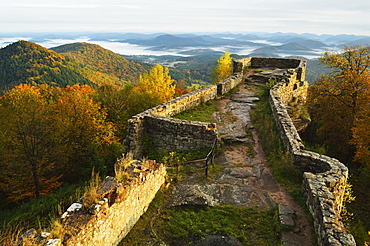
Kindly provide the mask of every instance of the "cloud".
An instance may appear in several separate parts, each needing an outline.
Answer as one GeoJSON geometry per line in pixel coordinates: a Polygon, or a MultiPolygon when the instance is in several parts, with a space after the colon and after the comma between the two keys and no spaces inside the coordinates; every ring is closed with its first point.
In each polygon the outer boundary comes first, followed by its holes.
{"type": "Polygon", "coordinates": [[[109,31],[126,32],[130,31],[147,32],[251,32],[255,31],[268,32],[273,31],[296,32],[331,33],[365,34],[370,35],[370,31],[363,27],[370,26],[370,20],[366,11],[370,8],[370,3],[344,0],[252,0],[201,0],[155,0],[66,0],[55,2],[48,0],[35,0],[26,2],[22,0],[5,0],[0,3],[0,31],[16,30],[21,31],[57,30],[72,31],[109,31]]]}

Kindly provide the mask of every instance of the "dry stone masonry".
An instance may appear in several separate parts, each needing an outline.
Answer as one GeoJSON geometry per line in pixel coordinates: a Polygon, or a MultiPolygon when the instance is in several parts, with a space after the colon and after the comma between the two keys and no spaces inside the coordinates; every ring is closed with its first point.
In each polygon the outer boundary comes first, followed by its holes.
{"type": "MultiPolygon", "coordinates": [[[[300,97],[304,100],[306,96],[307,87],[304,81],[305,64],[302,60],[298,65],[289,70],[282,82],[273,87],[270,91],[270,104],[283,141],[291,156],[293,163],[299,167],[304,173],[304,180],[302,186],[308,208],[313,217],[315,229],[318,236],[318,241],[319,245],[341,246],[348,245],[356,245],[354,238],[351,234],[347,234],[342,222],[340,214],[342,207],[343,197],[348,176],[348,169],[344,164],[333,158],[323,155],[305,150],[299,135],[286,109],[285,105],[294,97],[300,97]]],[[[272,66],[273,59],[262,63],[259,58],[259,64],[263,66],[272,66]]],[[[282,62],[280,58],[276,62],[282,62]]],[[[252,67],[256,67],[255,63],[252,67]]]]}
{"type": "Polygon", "coordinates": [[[132,166],[129,172],[132,176],[130,182],[118,182],[114,177],[108,177],[102,182],[98,188],[101,193],[102,201],[87,212],[82,210],[75,211],[66,215],[62,222],[64,229],[73,233],[66,241],[65,245],[77,246],[80,245],[93,245],[97,246],[116,245],[124,238],[139,219],[142,214],[146,211],[157,192],[164,183],[166,174],[165,167],[152,161],[150,167],[145,167],[139,162],[132,166]]]}
{"type": "Polygon", "coordinates": [[[39,236],[34,229],[29,230],[19,239],[24,241],[25,237],[30,241],[40,243],[40,245],[57,246],[86,246],[90,245],[99,246],[104,246],[117,245],[124,238],[139,219],[145,212],[158,191],[165,182],[166,172],[165,168],[162,164],[158,164],[154,161],[150,161],[145,165],[138,161],[134,161],[130,168],[126,171],[130,174],[130,178],[125,182],[120,182],[115,178],[111,177],[107,177],[97,188],[99,200],[98,204],[93,204],[85,209],[83,199],[73,203],[61,217],[61,225],[59,229],[60,238],[50,238],[50,233],[42,233],[39,236]]]}
{"type": "Polygon", "coordinates": [[[204,102],[214,99],[219,95],[225,94],[242,82],[242,71],[239,71],[225,80],[220,82],[216,85],[212,85],[176,98],[168,102],[145,111],[132,117],[128,122],[128,133],[125,142],[125,148],[126,152],[131,152],[137,159],[143,157],[143,142],[145,137],[149,136],[151,140],[156,145],[153,145],[154,150],[158,151],[166,150],[180,152],[195,150],[206,148],[211,148],[217,135],[216,126],[211,123],[183,121],[171,118],[171,116],[192,108],[204,102]]]}

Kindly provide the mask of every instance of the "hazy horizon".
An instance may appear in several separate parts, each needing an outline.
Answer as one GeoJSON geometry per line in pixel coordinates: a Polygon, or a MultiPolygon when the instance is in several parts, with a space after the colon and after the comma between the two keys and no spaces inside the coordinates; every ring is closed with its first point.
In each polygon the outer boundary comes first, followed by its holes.
{"type": "MultiPolygon", "coordinates": [[[[122,42],[117,42],[106,40],[92,40],[88,37],[70,38],[63,39],[59,38],[46,38],[43,40],[34,40],[34,38],[30,36],[25,36],[23,37],[19,36],[12,38],[0,38],[0,48],[3,48],[9,44],[16,42],[20,40],[25,40],[34,42],[48,49],[56,47],[61,45],[79,42],[85,42],[99,45],[104,48],[112,51],[119,54],[124,55],[148,55],[159,56],[164,55],[187,56],[192,56],[183,54],[181,52],[197,49],[211,49],[215,51],[225,52],[226,51],[240,55],[248,55],[254,51],[258,47],[245,45],[241,46],[225,45],[208,45],[204,47],[194,47],[188,46],[179,48],[160,50],[152,50],[153,46],[145,46],[133,44],[122,42]]],[[[268,44],[273,45],[280,45],[283,43],[274,42],[270,42],[266,40],[253,40],[259,42],[260,46],[261,47],[268,44]]],[[[321,55],[320,51],[317,55],[305,55],[309,59],[317,57],[321,55]]],[[[285,53],[279,53],[284,56],[289,56],[293,54],[285,53]]]]}

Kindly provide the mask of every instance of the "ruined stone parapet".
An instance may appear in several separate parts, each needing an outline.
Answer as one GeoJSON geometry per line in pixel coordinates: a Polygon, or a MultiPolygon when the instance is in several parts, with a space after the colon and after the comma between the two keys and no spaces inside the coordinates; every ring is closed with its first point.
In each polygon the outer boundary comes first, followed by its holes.
{"type": "Polygon", "coordinates": [[[167,117],[180,113],[188,109],[190,109],[202,103],[216,98],[217,94],[217,85],[212,85],[205,87],[173,99],[167,102],[147,110],[140,114],[153,114],[162,116],[167,117]]]}
{"type": "Polygon", "coordinates": [[[344,164],[333,158],[313,152],[304,150],[304,146],[300,137],[286,109],[285,104],[291,100],[293,96],[301,96],[305,98],[307,87],[304,83],[300,83],[298,79],[303,78],[305,73],[305,63],[300,63],[300,67],[290,71],[291,72],[285,81],[278,84],[270,90],[270,104],[283,142],[290,154],[293,163],[299,167],[304,173],[304,178],[302,186],[308,208],[313,217],[315,229],[318,236],[318,241],[319,245],[330,245],[334,246],[356,245],[355,241],[352,235],[347,233],[341,220],[340,213],[342,209],[343,198],[348,175],[348,169],[344,164]],[[294,85],[297,81],[301,84],[300,88],[294,85]],[[299,89],[300,93],[294,94],[299,89]]]}
{"type": "Polygon", "coordinates": [[[154,115],[149,115],[146,117],[145,124],[146,134],[149,134],[153,143],[153,149],[158,152],[162,150],[169,150],[177,152],[185,152],[195,150],[203,149],[207,147],[211,147],[217,137],[217,133],[216,124],[194,121],[188,121],[154,115]]]}
{"type": "Polygon", "coordinates": [[[133,160],[125,170],[124,180],[119,180],[113,177],[107,177],[96,187],[96,194],[92,193],[98,202],[93,204],[88,197],[84,196],[70,206],[63,214],[60,218],[59,225],[51,230],[54,233],[44,232],[39,235],[34,229],[30,229],[19,238],[18,243],[27,242],[26,244],[16,244],[19,245],[31,245],[31,243],[39,243],[36,245],[55,246],[84,246],[88,245],[101,246],[116,246],[126,236],[144,212],[145,213],[156,194],[165,182],[167,173],[163,164],[159,164],[154,161],[143,161],[133,160]]]}
{"type": "Polygon", "coordinates": [[[242,73],[244,68],[251,67],[251,63],[252,57],[249,57],[245,58],[237,60],[233,60],[233,73],[242,73]]]}
{"type": "Polygon", "coordinates": [[[266,58],[252,57],[250,67],[255,68],[264,68],[268,67],[283,68],[289,69],[293,68],[293,69],[297,68],[301,66],[301,62],[305,62],[303,61],[298,59],[280,58],[266,58]]]}
{"type": "Polygon", "coordinates": [[[218,95],[222,95],[227,93],[232,89],[234,88],[242,82],[242,73],[237,73],[222,81],[218,83],[217,84],[217,93],[218,95]]]}
{"type": "Polygon", "coordinates": [[[101,195],[99,203],[90,207],[89,209],[83,209],[80,201],[74,204],[81,204],[77,209],[73,209],[63,214],[61,224],[65,233],[64,237],[63,245],[71,245],[76,246],[81,245],[90,245],[99,246],[116,245],[124,238],[139,219],[142,214],[146,211],[158,191],[165,181],[166,171],[164,166],[151,161],[150,167],[142,166],[137,160],[135,165],[130,167],[130,179],[122,183],[112,177],[107,177],[98,187],[99,194],[101,195]]]}
{"type": "Polygon", "coordinates": [[[149,135],[155,144],[153,147],[157,151],[165,150],[181,152],[213,147],[212,146],[217,135],[216,125],[207,123],[191,121],[180,121],[169,117],[195,107],[203,103],[213,99],[228,92],[233,88],[242,83],[242,73],[239,72],[220,82],[215,85],[211,85],[178,97],[170,101],[147,110],[135,116],[128,120],[128,129],[127,136],[124,142],[126,153],[130,152],[134,154],[134,158],[140,158],[144,156],[143,141],[145,136],[149,135]]]}

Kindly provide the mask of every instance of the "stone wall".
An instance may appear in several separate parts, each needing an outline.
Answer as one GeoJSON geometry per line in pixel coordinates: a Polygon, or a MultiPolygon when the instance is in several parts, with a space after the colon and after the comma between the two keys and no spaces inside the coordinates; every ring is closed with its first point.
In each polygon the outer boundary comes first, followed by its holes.
{"type": "Polygon", "coordinates": [[[176,98],[170,101],[152,108],[132,117],[128,122],[128,129],[127,136],[124,142],[125,146],[125,151],[133,153],[134,158],[138,159],[144,156],[143,141],[146,136],[150,136],[151,141],[156,144],[153,146],[156,151],[166,150],[179,152],[195,150],[207,148],[211,148],[217,135],[216,125],[192,121],[180,121],[169,117],[192,108],[200,104],[213,99],[228,92],[242,82],[242,72],[238,72],[225,80],[218,83],[192,92],[176,98]]]}
{"type": "Polygon", "coordinates": [[[153,147],[155,151],[159,152],[163,150],[168,150],[178,152],[185,152],[191,150],[197,150],[205,148],[205,147],[210,148],[217,137],[216,125],[212,123],[197,122],[191,121],[187,121],[165,117],[154,115],[148,115],[145,119],[145,124],[146,134],[149,134],[153,143],[153,147]]]}
{"type": "Polygon", "coordinates": [[[36,245],[55,246],[84,246],[88,245],[99,246],[116,246],[126,236],[139,219],[146,211],[158,191],[164,183],[167,174],[164,166],[153,161],[142,161],[133,160],[125,170],[127,175],[124,180],[120,182],[115,178],[109,176],[101,183],[97,187],[95,196],[97,201],[96,203],[88,202],[86,195],[70,206],[60,219],[60,226],[53,228],[54,233],[48,232],[42,232],[39,236],[35,229],[31,229],[23,234],[17,242],[21,246],[24,241],[28,242],[24,245],[36,245]]]}
{"type": "MultiPolygon", "coordinates": [[[[122,183],[118,182],[114,177],[108,177],[99,185],[98,190],[101,195],[100,203],[92,206],[89,210],[79,209],[71,209],[62,216],[62,224],[63,228],[67,233],[64,240],[63,245],[79,246],[86,245],[103,246],[112,245],[116,245],[124,238],[146,210],[158,191],[165,181],[166,171],[164,166],[151,161],[149,166],[143,166],[140,162],[136,161],[129,172],[132,176],[132,180],[122,183]]],[[[81,207],[78,202],[70,206],[73,208],[81,207]]]]}
{"type": "Polygon", "coordinates": [[[342,222],[340,214],[342,207],[343,197],[348,176],[348,171],[347,167],[336,159],[316,153],[304,150],[304,146],[298,133],[286,109],[285,104],[294,97],[299,96],[305,97],[307,88],[299,79],[304,78],[305,67],[298,67],[293,70],[289,70],[290,73],[286,80],[273,87],[270,91],[270,104],[284,144],[289,152],[293,163],[299,167],[304,173],[304,180],[302,186],[308,208],[313,217],[315,229],[318,236],[318,241],[319,245],[335,245],[339,246],[350,245],[356,245],[354,238],[351,234],[347,234],[342,222]],[[298,84],[303,86],[297,87],[298,84]]]}
{"type": "Polygon", "coordinates": [[[255,68],[264,68],[268,67],[283,68],[297,68],[300,66],[301,60],[297,59],[277,58],[263,58],[253,57],[251,60],[251,62],[250,67],[255,68]]]}

